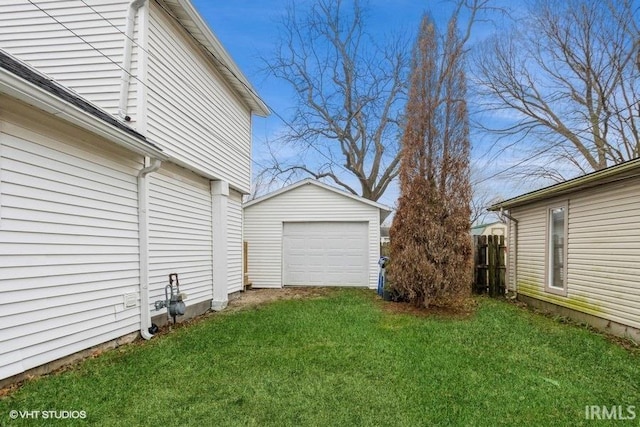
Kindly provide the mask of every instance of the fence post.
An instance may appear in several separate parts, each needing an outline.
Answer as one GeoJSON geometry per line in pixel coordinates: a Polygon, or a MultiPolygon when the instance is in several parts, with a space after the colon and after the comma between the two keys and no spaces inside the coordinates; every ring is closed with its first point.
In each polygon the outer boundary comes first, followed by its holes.
{"type": "Polygon", "coordinates": [[[478,294],[478,284],[479,276],[478,271],[479,259],[478,236],[472,236],[473,254],[473,292],[478,294]]]}
{"type": "Polygon", "coordinates": [[[504,295],[506,288],[506,253],[505,236],[499,236],[499,240],[497,254],[497,274],[498,290],[500,295],[504,295]]]}
{"type": "Polygon", "coordinates": [[[495,276],[496,278],[496,253],[495,236],[491,235],[488,238],[488,258],[489,284],[489,295],[492,297],[496,296],[497,293],[495,276]]]}
{"type": "Polygon", "coordinates": [[[481,294],[487,291],[488,279],[488,255],[487,236],[474,236],[474,246],[475,252],[474,256],[475,268],[474,266],[475,274],[475,292],[481,294]]]}

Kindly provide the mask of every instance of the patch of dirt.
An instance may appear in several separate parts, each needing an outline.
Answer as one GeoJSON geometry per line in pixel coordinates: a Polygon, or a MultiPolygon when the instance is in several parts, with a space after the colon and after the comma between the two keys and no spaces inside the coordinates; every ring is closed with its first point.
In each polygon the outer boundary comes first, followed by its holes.
{"type": "MultiPolygon", "coordinates": [[[[168,323],[160,327],[158,331],[155,335],[157,337],[169,334],[175,330],[188,327],[201,322],[206,319],[214,316],[227,314],[281,300],[317,298],[328,295],[335,290],[331,288],[299,287],[287,287],[289,288],[271,289],[253,289],[236,294],[230,298],[227,306],[224,310],[217,312],[210,310],[204,313],[191,318],[179,321],[177,324],[168,323]]],[[[141,345],[145,343],[141,338],[131,343],[141,345]]]]}
{"type": "Polygon", "coordinates": [[[317,298],[326,296],[335,291],[331,288],[309,287],[289,287],[278,289],[253,289],[240,293],[239,296],[230,300],[227,307],[223,312],[233,312],[261,305],[272,302],[281,300],[300,299],[317,298]]]}
{"type": "Polygon", "coordinates": [[[28,380],[24,380],[17,383],[7,385],[2,388],[0,388],[0,398],[3,398],[10,395],[13,392],[17,390],[21,387],[23,383],[27,381],[28,380]]]}

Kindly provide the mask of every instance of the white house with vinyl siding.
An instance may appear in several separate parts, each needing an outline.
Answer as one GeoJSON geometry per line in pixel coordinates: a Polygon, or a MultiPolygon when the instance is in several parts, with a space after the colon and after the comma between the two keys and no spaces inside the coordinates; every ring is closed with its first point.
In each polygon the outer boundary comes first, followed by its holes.
{"type": "Polygon", "coordinates": [[[351,286],[376,288],[378,279],[378,262],[380,255],[380,226],[391,210],[383,205],[342,191],[312,179],[307,179],[246,203],[244,207],[244,238],[248,245],[248,279],[256,288],[280,288],[284,286],[351,286]]]}
{"type": "Polygon", "coordinates": [[[242,195],[249,192],[251,175],[251,116],[268,114],[267,108],[188,0],[83,0],[13,0],[0,2],[0,48],[6,63],[0,74],[0,152],[0,381],[95,346],[139,333],[149,339],[151,321],[166,322],[166,310],[154,311],[154,301],[163,299],[169,273],[179,274],[181,291],[187,294],[187,316],[225,307],[230,293],[242,290],[242,195]],[[32,71],[7,69],[12,57],[32,66],[32,71]],[[77,121],[84,114],[95,117],[91,123],[77,121]],[[48,100],[37,103],[30,100],[36,95],[48,100]],[[136,143],[123,141],[122,132],[136,143]],[[43,77],[25,81],[25,75],[43,77]]]}
{"type": "Polygon", "coordinates": [[[527,303],[584,321],[604,330],[640,341],[640,158],[496,204],[489,209],[504,212],[509,219],[508,287],[527,303]]]}

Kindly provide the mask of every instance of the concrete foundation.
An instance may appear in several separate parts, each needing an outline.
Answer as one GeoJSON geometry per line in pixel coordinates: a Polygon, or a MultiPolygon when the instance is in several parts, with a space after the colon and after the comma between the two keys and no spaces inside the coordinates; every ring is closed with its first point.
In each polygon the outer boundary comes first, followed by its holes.
{"type": "MultiPolygon", "coordinates": [[[[206,312],[211,308],[211,300],[207,300],[193,305],[187,305],[186,310],[184,315],[176,317],[176,322],[179,323],[189,320],[206,312]]],[[[165,307],[159,311],[151,311],[152,316],[151,321],[159,327],[161,327],[174,320],[167,315],[167,309],[165,307]]],[[[188,300],[184,301],[188,304],[188,300]]]]}

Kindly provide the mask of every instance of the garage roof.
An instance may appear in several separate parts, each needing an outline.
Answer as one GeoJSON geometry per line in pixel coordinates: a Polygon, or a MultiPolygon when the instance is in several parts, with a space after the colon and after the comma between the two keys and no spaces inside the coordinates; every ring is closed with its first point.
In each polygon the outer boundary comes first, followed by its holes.
{"type": "Polygon", "coordinates": [[[307,178],[263,196],[259,197],[244,204],[245,209],[249,207],[262,202],[299,187],[306,185],[313,185],[333,192],[341,196],[350,198],[359,202],[372,206],[381,210],[381,222],[391,213],[392,209],[387,206],[344,191],[323,183],[311,178],[307,178]]]}

